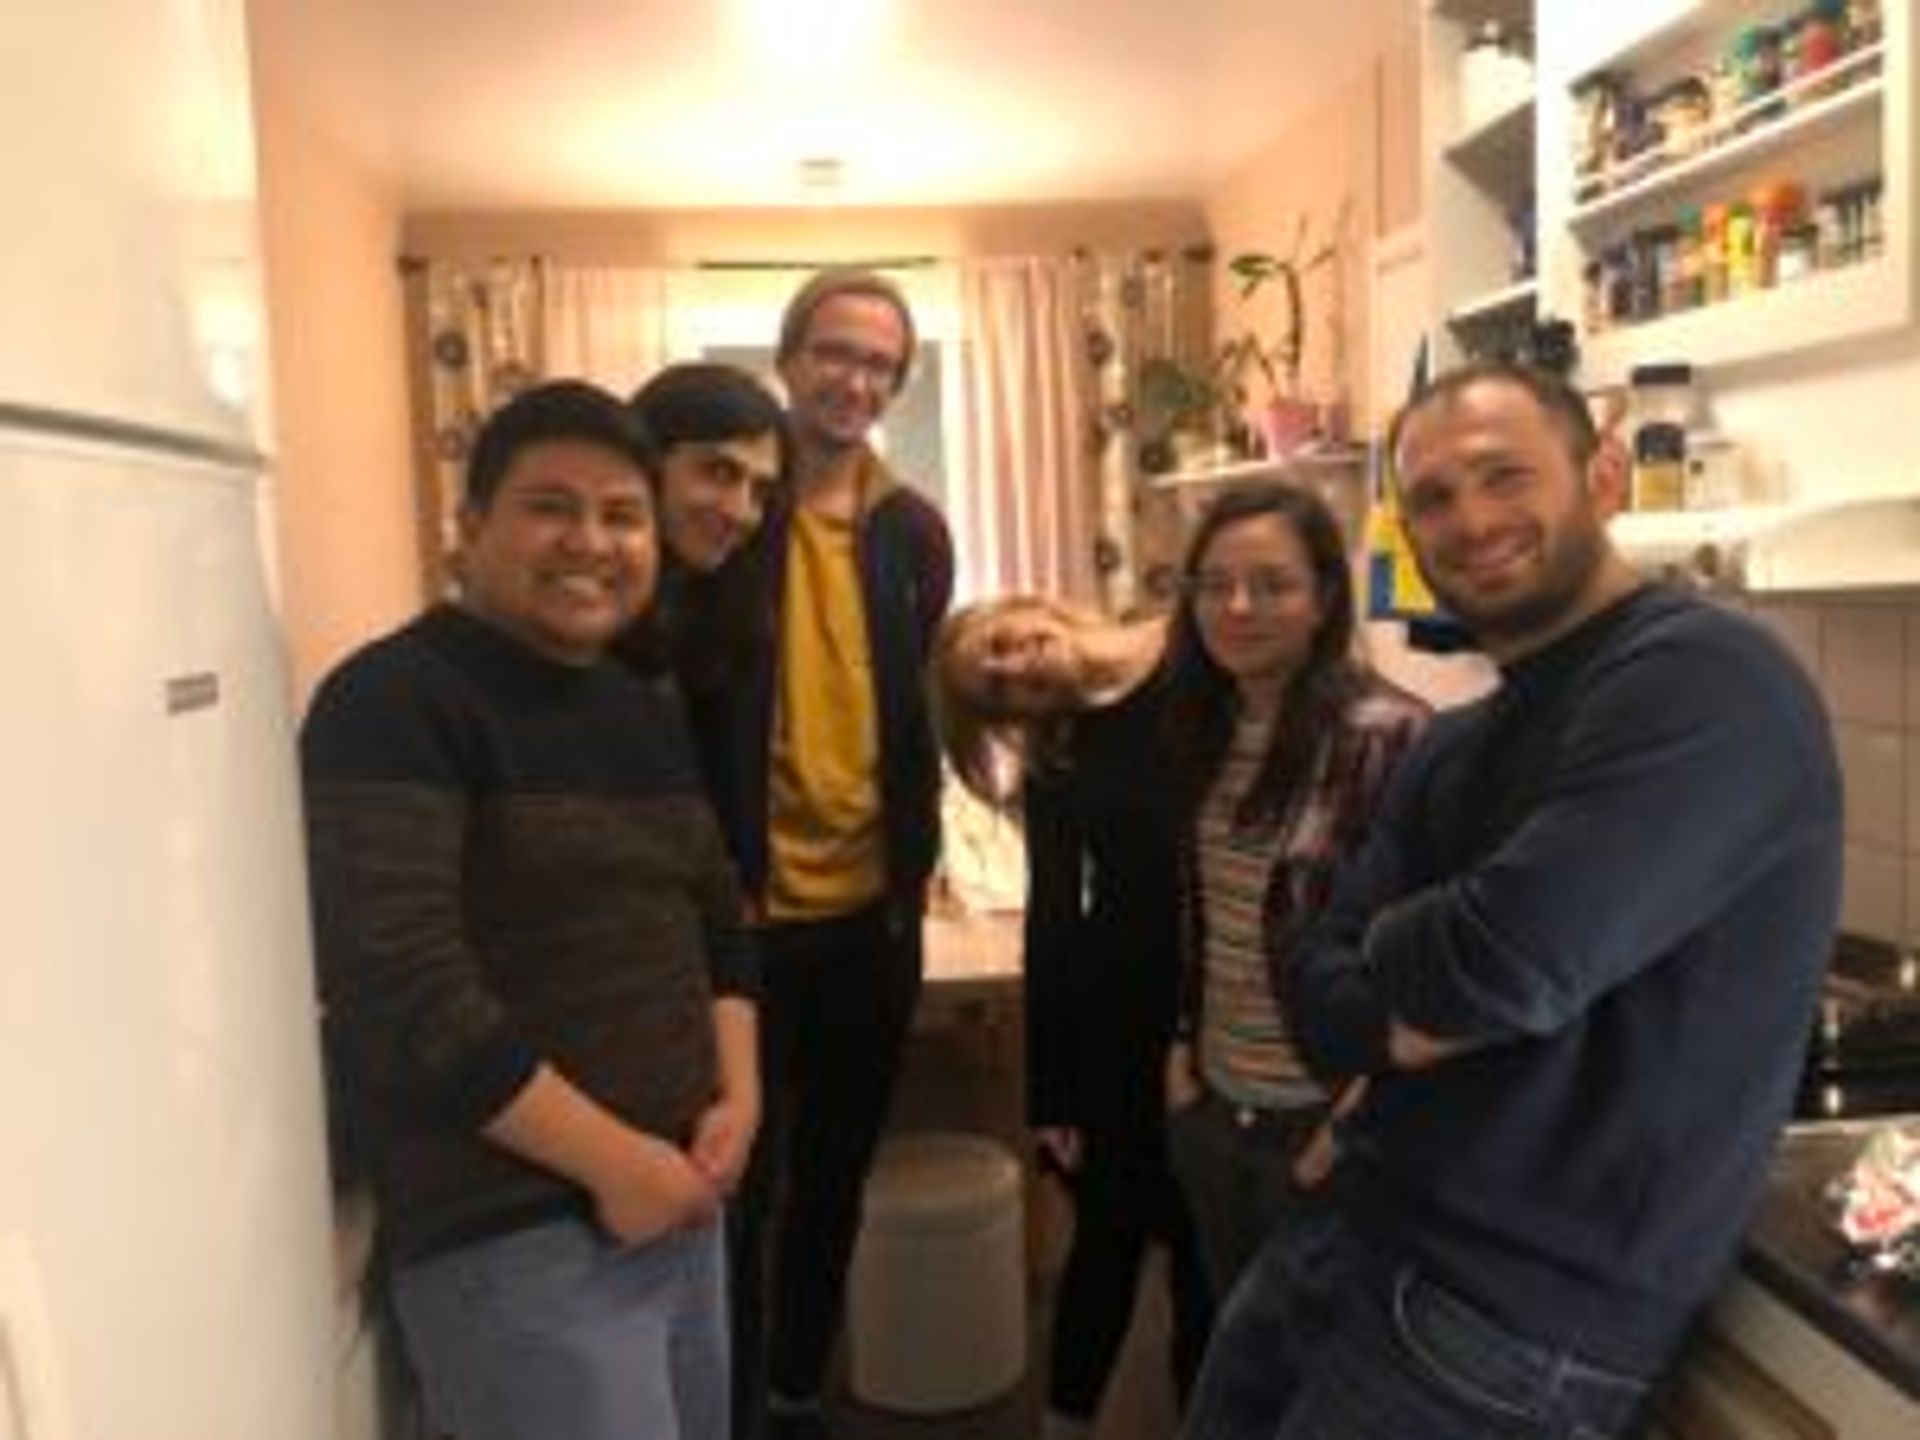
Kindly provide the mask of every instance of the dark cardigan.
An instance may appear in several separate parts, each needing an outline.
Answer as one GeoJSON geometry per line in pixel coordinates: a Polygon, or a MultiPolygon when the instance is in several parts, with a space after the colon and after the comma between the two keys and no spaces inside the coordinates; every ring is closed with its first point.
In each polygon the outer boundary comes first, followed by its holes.
{"type": "MultiPolygon", "coordinates": [[[[924,686],[924,667],[951,596],[954,558],[946,526],[937,509],[904,484],[887,487],[856,524],[856,552],[872,657],[880,753],[880,792],[889,896],[917,912],[939,852],[940,763],[924,686]]],[[[790,507],[776,507],[758,539],[763,640],[746,669],[729,686],[693,696],[694,717],[707,779],[748,895],[764,894],[769,866],[769,765],[775,702],[776,645],[791,518],[790,507]]]]}

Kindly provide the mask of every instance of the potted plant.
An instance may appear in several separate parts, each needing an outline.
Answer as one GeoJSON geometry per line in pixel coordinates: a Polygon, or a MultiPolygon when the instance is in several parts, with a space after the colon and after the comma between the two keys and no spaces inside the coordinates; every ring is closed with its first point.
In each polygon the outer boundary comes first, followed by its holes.
{"type": "Polygon", "coordinates": [[[1198,371],[1167,355],[1146,358],[1139,369],[1137,396],[1141,441],[1140,466],[1145,473],[1155,474],[1203,462],[1204,453],[1215,446],[1219,419],[1231,413],[1219,381],[1219,366],[1209,371],[1198,371]]]}
{"type": "Polygon", "coordinates": [[[1301,379],[1306,339],[1304,276],[1338,261],[1340,236],[1344,233],[1352,206],[1344,202],[1331,239],[1309,252],[1307,216],[1302,215],[1286,255],[1252,250],[1234,255],[1226,264],[1242,302],[1249,302],[1269,286],[1278,287],[1281,319],[1278,338],[1269,345],[1251,328],[1227,339],[1217,353],[1215,373],[1222,402],[1246,417],[1269,457],[1285,455],[1321,431],[1320,410],[1302,391],[1301,379]],[[1257,375],[1265,387],[1265,400],[1256,406],[1249,392],[1249,375],[1257,375]]]}

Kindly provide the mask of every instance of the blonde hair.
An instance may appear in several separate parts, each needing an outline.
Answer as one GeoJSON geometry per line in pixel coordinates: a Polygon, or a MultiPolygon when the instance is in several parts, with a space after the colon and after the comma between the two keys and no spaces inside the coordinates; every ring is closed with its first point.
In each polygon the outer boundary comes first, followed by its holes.
{"type": "Polygon", "coordinates": [[[996,703],[976,685],[966,685],[960,669],[963,645],[983,627],[1011,613],[1029,609],[1044,612],[1072,630],[1083,630],[1106,621],[1041,594],[1016,594],[966,605],[945,618],[932,649],[928,667],[932,715],[948,766],[968,789],[987,803],[1003,807],[1010,804],[1024,768],[1058,755],[1067,721],[1084,705],[1087,697],[1075,696],[1065,701],[1057,713],[1037,715],[996,703]]]}

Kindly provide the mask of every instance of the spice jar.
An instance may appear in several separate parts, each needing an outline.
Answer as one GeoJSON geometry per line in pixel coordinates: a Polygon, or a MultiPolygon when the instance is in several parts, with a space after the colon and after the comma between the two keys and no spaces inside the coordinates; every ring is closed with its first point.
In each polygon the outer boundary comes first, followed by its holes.
{"type": "Polygon", "coordinates": [[[1818,230],[1813,223],[1801,219],[1781,232],[1776,259],[1776,283],[1785,284],[1805,277],[1817,268],[1818,230]]]}
{"type": "Polygon", "coordinates": [[[1686,433],[1693,411],[1692,366],[1682,363],[1637,365],[1630,373],[1631,408],[1634,419],[1631,495],[1632,509],[1654,511],[1681,509],[1684,502],[1686,475],[1686,433]]]}
{"type": "Polygon", "coordinates": [[[1846,47],[1850,50],[1877,44],[1882,36],[1881,6],[1878,0],[1846,0],[1844,26],[1846,47]]]}
{"type": "Polygon", "coordinates": [[[1803,193],[1798,185],[1783,181],[1770,181],[1755,187],[1749,198],[1753,225],[1753,280],[1756,288],[1766,288],[1776,283],[1778,254],[1781,236],[1800,220],[1804,204],[1803,193]]]}
{"type": "Polygon", "coordinates": [[[1684,508],[1691,510],[1727,509],[1739,506],[1747,500],[1745,455],[1741,446],[1730,438],[1712,430],[1696,430],[1685,433],[1685,475],[1682,500],[1684,508]]]}
{"type": "Polygon", "coordinates": [[[1694,76],[1679,81],[1660,92],[1649,103],[1653,124],[1659,134],[1664,155],[1670,159],[1697,153],[1706,144],[1713,104],[1706,83],[1694,76]]]}
{"type": "Polygon", "coordinates": [[[1702,213],[1701,258],[1702,278],[1702,303],[1711,304],[1726,300],[1729,291],[1728,221],[1730,208],[1721,202],[1706,206],[1702,213]]]}
{"type": "Polygon", "coordinates": [[[1705,270],[1702,211],[1696,205],[1683,208],[1677,232],[1676,263],[1676,288],[1667,307],[1672,310],[1684,310],[1704,304],[1704,276],[1705,270]]]}
{"type": "Polygon", "coordinates": [[[1833,84],[1816,82],[1814,78],[1838,61],[1841,49],[1841,25],[1832,4],[1814,4],[1800,19],[1797,26],[1796,63],[1788,73],[1789,79],[1802,82],[1798,92],[1801,103],[1833,92],[1833,84]]]}
{"type": "Polygon", "coordinates": [[[1584,331],[1590,335],[1602,333],[1609,328],[1611,320],[1608,303],[1606,269],[1602,262],[1597,259],[1588,262],[1582,270],[1582,318],[1584,331]]]}
{"type": "Polygon", "coordinates": [[[1737,298],[1751,293],[1759,288],[1759,278],[1754,218],[1751,208],[1746,202],[1736,202],[1728,208],[1726,228],[1726,294],[1728,298],[1737,298]]]}
{"type": "Polygon", "coordinates": [[[1862,183],[1858,191],[1858,258],[1864,260],[1878,257],[1883,245],[1883,182],[1876,178],[1862,183]]]}
{"type": "Polygon", "coordinates": [[[1847,263],[1849,256],[1845,231],[1848,202],[1845,190],[1837,189],[1821,193],[1815,207],[1816,251],[1816,266],[1823,269],[1835,268],[1847,263]]]}
{"type": "Polygon", "coordinates": [[[1601,74],[1582,79],[1572,90],[1573,120],[1571,131],[1571,155],[1576,181],[1576,202],[1583,202],[1597,197],[1606,188],[1602,174],[1613,161],[1618,120],[1619,82],[1612,76],[1601,74]]]}

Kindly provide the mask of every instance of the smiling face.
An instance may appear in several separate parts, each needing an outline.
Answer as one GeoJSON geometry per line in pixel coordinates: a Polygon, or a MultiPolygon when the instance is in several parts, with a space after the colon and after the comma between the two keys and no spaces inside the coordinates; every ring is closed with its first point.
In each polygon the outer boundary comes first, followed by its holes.
{"type": "Polygon", "coordinates": [[[659,521],[663,541],[678,561],[694,571],[715,571],[760,525],[780,469],[780,440],[773,431],[754,436],[721,440],[686,440],[669,447],[659,466],[659,521]]]}
{"type": "Polygon", "coordinates": [[[1079,707],[1081,667],[1071,625],[1064,617],[1044,605],[1017,601],[984,609],[966,623],[953,646],[947,670],[956,689],[988,715],[1011,720],[1043,719],[1079,707]]]}
{"type": "Polygon", "coordinates": [[[1602,454],[1577,462],[1567,437],[1522,385],[1489,378],[1435,400],[1406,418],[1397,453],[1403,524],[1424,576],[1438,599],[1475,632],[1496,659],[1517,656],[1572,628],[1609,598],[1614,577],[1604,524],[1618,504],[1616,477],[1602,454]]]}
{"type": "Polygon", "coordinates": [[[1195,627],[1206,654],[1243,689],[1268,689],[1292,675],[1306,659],[1327,616],[1310,555],[1293,523],[1278,513],[1264,513],[1229,522],[1215,533],[1195,562],[1188,583],[1195,627]]]}
{"type": "Polygon", "coordinates": [[[825,298],[811,313],[793,351],[779,362],[780,375],[788,394],[789,412],[796,435],[810,445],[831,450],[844,450],[862,442],[884,412],[900,384],[910,348],[907,327],[898,309],[887,298],[863,293],[843,293],[825,298]]]}
{"type": "Polygon", "coordinates": [[[569,664],[590,664],[599,658],[614,635],[647,607],[658,571],[651,491],[642,472],[619,451],[593,442],[555,439],[531,443],[515,455],[486,502],[468,505],[461,513],[461,605],[550,659],[569,664]]]}

